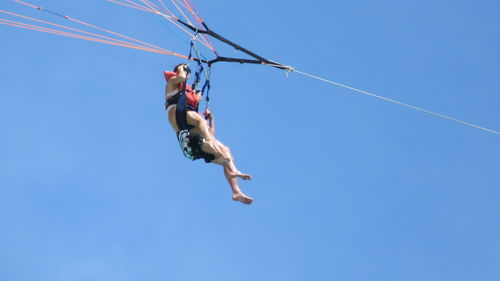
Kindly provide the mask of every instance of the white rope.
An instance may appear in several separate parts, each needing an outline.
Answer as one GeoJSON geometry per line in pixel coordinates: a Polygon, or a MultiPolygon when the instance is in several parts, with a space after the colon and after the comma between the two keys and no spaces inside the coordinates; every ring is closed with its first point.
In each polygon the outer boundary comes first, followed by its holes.
{"type": "MultiPolygon", "coordinates": [[[[500,135],[500,133],[496,131],[486,128],[467,122],[444,115],[421,108],[391,99],[378,95],[365,91],[352,87],[323,78],[306,73],[297,70],[290,66],[287,66],[287,72],[293,72],[328,83],[370,96],[406,107],[422,112],[438,117],[459,123],[468,126],[475,128],[495,134],[500,135]]],[[[263,63],[270,66],[279,66],[283,67],[283,65],[263,63]]]]}

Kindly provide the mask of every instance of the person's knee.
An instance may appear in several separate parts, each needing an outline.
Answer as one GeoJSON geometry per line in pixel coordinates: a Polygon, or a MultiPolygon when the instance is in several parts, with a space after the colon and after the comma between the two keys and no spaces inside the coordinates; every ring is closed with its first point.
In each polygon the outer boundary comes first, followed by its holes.
{"type": "Polygon", "coordinates": [[[220,155],[221,154],[219,150],[216,148],[218,148],[213,140],[210,140],[204,139],[203,142],[211,151],[212,152],[218,154],[216,155],[220,155]]]}
{"type": "Polygon", "coordinates": [[[230,154],[231,151],[229,147],[225,145],[218,141],[217,144],[220,149],[226,153],[230,154]]]}
{"type": "Polygon", "coordinates": [[[224,151],[229,153],[230,151],[229,147],[228,147],[218,140],[216,140],[216,144],[218,145],[219,149],[223,150],[224,151]]]}

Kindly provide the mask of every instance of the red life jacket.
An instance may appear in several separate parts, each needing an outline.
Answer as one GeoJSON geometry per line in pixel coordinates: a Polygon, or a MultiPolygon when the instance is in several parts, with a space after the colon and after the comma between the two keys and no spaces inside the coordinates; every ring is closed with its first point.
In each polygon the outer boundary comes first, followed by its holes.
{"type": "MultiPolygon", "coordinates": [[[[195,93],[192,89],[190,85],[186,84],[186,82],[183,82],[178,84],[178,89],[179,93],[182,92],[185,88],[186,92],[186,97],[187,105],[197,109],[199,103],[195,93]]],[[[164,71],[164,75],[167,82],[171,78],[178,75],[176,74],[178,73],[168,71],[164,71]]]]}

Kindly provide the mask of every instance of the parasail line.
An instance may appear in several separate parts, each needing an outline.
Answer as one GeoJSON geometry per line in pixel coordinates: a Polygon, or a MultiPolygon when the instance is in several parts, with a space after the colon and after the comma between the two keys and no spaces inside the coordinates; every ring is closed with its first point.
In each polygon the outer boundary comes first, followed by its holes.
{"type": "Polygon", "coordinates": [[[150,5],[156,8],[157,8],[159,7],[155,4],[148,0],[140,0],[143,2],[149,3],[150,5]]]}
{"type": "Polygon", "coordinates": [[[141,8],[147,9],[146,7],[134,1],[130,0],[121,0],[129,3],[131,4],[129,5],[133,5],[141,8]]]}
{"type": "Polygon", "coordinates": [[[166,11],[173,15],[174,15],[164,3],[162,0],[158,0],[165,10],[166,11]]]}
{"type": "Polygon", "coordinates": [[[180,0],[170,0],[173,2],[175,1],[181,5],[190,12],[198,26],[198,28],[201,28],[203,21],[203,20],[195,10],[194,11],[192,1],[190,5],[189,3],[185,1],[181,2],[180,0]]]}
{"type": "Polygon", "coordinates": [[[150,9],[156,13],[160,12],[155,8],[155,6],[151,4],[150,3],[150,2],[145,0],[139,0],[143,3],[150,9]]]}
{"type": "MultiPolygon", "coordinates": [[[[73,18],[69,16],[64,16],[41,7],[37,7],[33,5],[17,0],[13,0],[19,3],[32,7],[34,7],[38,10],[45,11],[64,18],[78,23],[84,25],[118,36],[153,48],[164,51],[169,52],[169,51],[157,46],[135,39],[106,29],[84,22],[73,18]]],[[[124,41],[105,36],[92,33],[63,26],[48,22],[47,22],[32,18],[16,14],[10,13],[11,14],[20,17],[28,18],[28,19],[41,22],[52,25],[88,34],[99,37],[104,38],[111,40],[115,40],[119,42],[124,42],[124,41]]]]}
{"type": "MultiPolygon", "coordinates": [[[[163,14],[149,4],[150,2],[146,0],[140,0],[144,3],[156,14],[163,16],[163,14]]],[[[188,34],[191,35],[191,33],[183,28],[175,22],[173,20],[169,19],[170,21],[183,30],[188,34]]],[[[190,22],[188,17],[183,13],[181,9],[176,5],[177,8],[181,13],[187,20],[189,22],[190,22]]],[[[209,44],[198,39],[200,42],[208,48],[211,49],[208,45],[209,44]]],[[[170,10],[168,11],[173,14],[170,10]]],[[[174,5],[176,4],[172,2],[174,5]]]]}
{"type": "MultiPolygon", "coordinates": [[[[205,46],[214,52],[216,52],[215,49],[212,44],[205,39],[205,37],[195,39],[197,40],[205,46]]],[[[171,0],[171,1],[185,19],[191,24],[192,24],[188,17],[186,15],[182,10],[174,1],[175,0],[171,0]]],[[[169,20],[182,30],[191,36],[192,34],[188,31],[183,28],[178,24],[172,20],[170,18],[169,20]]],[[[153,13],[160,15],[164,17],[166,17],[161,13],[157,10],[149,5],[149,7],[153,13]]],[[[168,12],[175,16],[175,18],[177,18],[174,13],[167,8],[168,12]]],[[[199,17],[193,14],[195,21],[200,19],[199,18],[199,17]]],[[[147,5],[148,0],[140,0],[147,5]]],[[[185,8],[187,9],[191,11],[189,8],[185,8]]],[[[159,1],[164,5],[163,2],[159,1]]],[[[181,5],[183,4],[179,2],[181,5]]]]}
{"type": "Polygon", "coordinates": [[[73,33],[47,28],[13,21],[4,19],[0,19],[0,23],[2,24],[14,26],[23,28],[33,30],[49,33],[63,36],[92,41],[96,42],[113,44],[122,46],[127,47],[142,48],[140,47],[127,44],[123,44],[105,40],[95,38],[73,33]]]}
{"type": "Polygon", "coordinates": [[[188,3],[184,0],[182,2],[182,4],[181,2],[180,0],[174,0],[180,3],[181,3],[182,5],[183,2],[183,5],[196,19],[197,15],[196,13],[194,13],[193,9],[189,3],[188,3]]]}
{"type": "Polygon", "coordinates": [[[188,22],[190,22],[189,18],[188,18],[176,3],[174,0],[171,0],[172,3],[186,20],[188,22]]]}
{"type": "Polygon", "coordinates": [[[40,9],[42,8],[28,3],[26,3],[22,1],[16,0],[12,0],[15,2],[31,7],[36,9],[40,9]]]}
{"type": "Polygon", "coordinates": [[[188,58],[186,56],[175,53],[170,52],[166,52],[150,48],[143,47],[141,46],[128,44],[124,44],[107,40],[100,39],[92,37],[76,34],[48,28],[36,26],[18,22],[2,19],[0,19],[0,24],[23,28],[37,31],[49,33],[57,35],[75,38],[90,41],[107,44],[136,49],[145,51],[158,53],[176,56],[186,59],[188,58]]]}
{"type": "Polygon", "coordinates": [[[68,19],[76,22],[99,30],[104,31],[111,34],[137,42],[150,47],[153,48],[164,51],[168,51],[160,47],[135,39],[131,37],[127,36],[108,30],[91,24],[79,20],[73,19],[75,18],[68,17],[68,19]]]}
{"type": "MultiPolygon", "coordinates": [[[[402,106],[416,110],[433,116],[452,121],[471,127],[485,131],[493,134],[500,135],[500,132],[473,124],[473,123],[468,122],[448,116],[438,113],[419,107],[415,106],[382,96],[362,90],[343,84],[313,75],[297,70],[289,66],[288,69],[289,72],[293,72],[315,79],[334,85],[369,96],[386,101],[402,106]]],[[[263,63],[270,66],[279,67],[283,65],[275,65],[263,63]]]]}
{"type": "MultiPolygon", "coordinates": [[[[177,22],[175,22],[179,20],[178,19],[177,17],[173,18],[166,15],[160,12],[151,12],[157,14],[168,20],[179,28],[187,34],[192,37],[193,34],[192,34],[187,30],[184,28],[177,22]]],[[[197,39],[198,41],[208,48],[215,52],[215,49],[209,45],[205,42],[201,40],[197,39]]]]}
{"type": "MultiPolygon", "coordinates": [[[[142,46],[133,43],[113,38],[106,36],[93,33],[73,28],[53,23],[33,18],[17,14],[2,10],[0,10],[0,13],[3,13],[18,17],[24,18],[30,20],[58,27],[71,30],[82,33],[105,39],[112,41],[120,42],[126,44],[138,46],[142,46]]],[[[150,46],[153,46],[157,49],[167,52],[169,52],[169,51],[153,45],[150,46]]],[[[136,41],[141,42],[141,41],[130,38],[132,40],[136,41]]],[[[71,19],[70,17],[66,17],[66,19],[71,19]]],[[[143,43],[147,45],[151,45],[146,43],[142,42],[143,43]]],[[[125,37],[127,36],[123,36],[121,37],[125,37]]]]}
{"type": "MultiPolygon", "coordinates": [[[[122,5],[133,8],[147,12],[150,12],[150,10],[141,6],[140,7],[132,5],[126,3],[120,2],[113,0],[106,0],[106,1],[122,5]]],[[[132,2],[132,3],[136,4],[133,2],[132,2]]]]}
{"type": "Polygon", "coordinates": [[[134,6],[140,7],[144,9],[151,9],[147,7],[142,4],[136,2],[131,0],[121,0],[129,3],[132,5],[136,5],[134,6]]]}
{"type": "MultiPolygon", "coordinates": [[[[181,3],[180,0],[171,0],[177,2],[184,6],[191,14],[194,18],[197,25],[198,29],[202,27],[203,23],[203,19],[199,16],[199,14],[196,10],[192,1],[186,2],[188,1],[183,0],[184,4],[181,3]]],[[[209,36],[206,34],[200,34],[200,36],[207,44],[211,46],[212,51],[217,55],[217,50],[216,52],[215,48],[210,40],[209,36]]]]}
{"type": "MultiPolygon", "coordinates": [[[[192,35],[191,33],[176,22],[178,18],[179,17],[173,16],[169,16],[164,14],[157,10],[150,7],[148,8],[140,9],[143,10],[143,11],[153,13],[162,17],[166,19],[175,25],[191,37],[192,37],[193,33],[192,35]]],[[[206,47],[214,52],[216,52],[215,48],[208,43],[198,38],[197,40],[206,47]]],[[[113,0],[107,0],[107,1],[122,5],[133,8],[136,8],[131,6],[124,3],[113,0]]],[[[168,12],[172,13],[171,11],[168,12]]]]}

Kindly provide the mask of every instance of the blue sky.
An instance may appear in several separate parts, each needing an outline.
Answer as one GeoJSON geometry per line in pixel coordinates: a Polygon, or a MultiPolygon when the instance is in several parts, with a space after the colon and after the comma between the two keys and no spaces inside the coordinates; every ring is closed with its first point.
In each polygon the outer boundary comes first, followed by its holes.
{"type": "MultiPolygon", "coordinates": [[[[256,200],[250,207],[230,201],[231,194],[220,168],[184,159],[165,119],[162,70],[170,69],[180,61],[174,57],[105,45],[9,27],[1,25],[0,106],[0,279],[12,281],[53,280],[217,280],[296,280],[389,281],[496,280],[500,278],[499,163],[500,137],[294,74],[286,78],[281,71],[261,65],[214,64],[211,106],[217,119],[218,138],[231,147],[240,169],[253,175],[253,181],[241,183],[241,188],[256,200]]],[[[261,1],[194,1],[199,11],[213,30],[261,55],[306,72],[500,131],[500,38],[500,4],[496,1],[261,1]]],[[[35,1],[31,3],[185,54],[189,47],[150,15],[99,0],[75,1],[35,1]]],[[[67,22],[4,0],[0,8],[61,23],[67,22]]],[[[215,42],[220,52],[228,56],[242,55],[215,42]]]]}

